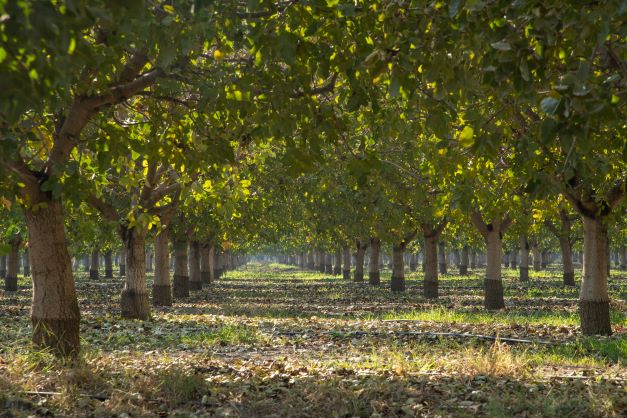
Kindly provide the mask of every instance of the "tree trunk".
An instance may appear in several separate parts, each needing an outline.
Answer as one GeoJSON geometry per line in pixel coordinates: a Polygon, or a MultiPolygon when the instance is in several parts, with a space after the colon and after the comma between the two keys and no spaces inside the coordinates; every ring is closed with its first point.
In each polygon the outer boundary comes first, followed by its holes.
{"type": "Polygon", "coordinates": [[[526,235],[522,235],[520,239],[520,266],[519,264],[520,280],[522,282],[529,282],[529,243],[527,239],[526,235]]]}
{"type": "Polygon", "coordinates": [[[497,228],[493,228],[487,235],[485,239],[487,247],[487,261],[486,276],[484,284],[485,289],[484,298],[484,305],[487,310],[504,309],[503,287],[501,272],[502,244],[501,231],[497,228]]]}
{"type": "Polygon", "coordinates": [[[175,259],[174,266],[173,295],[174,298],[181,298],[189,296],[189,282],[188,263],[187,242],[182,240],[175,239],[173,242],[174,254],[175,259]]]}
{"type": "Polygon", "coordinates": [[[549,254],[547,249],[541,251],[541,267],[542,269],[546,269],[548,267],[549,261],[549,254]]]}
{"type": "Polygon", "coordinates": [[[477,266],[477,254],[476,250],[472,250],[471,253],[470,263],[470,267],[471,269],[475,269],[477,266]]]}
{"type": "Polygon", "coordinates": [[[572,247],[569,238],[566,236],[559,238],[561,254],[562,258],[563,270],[563,284],[567,286],[575,286],[574,275],[574,267],[572,253],[572,247]]]}
{"type": "Polygon", "coordinates": [[[328,274],[333,274],[333,261],[332,263],[333,258],[332,254],[329,252],[325,252],[325,273],[328,274]]]}
{"type": "Polygon", "coordinates": [[[85,255],[83,259],[84,267],[84,272],[89,273],[90,269],[90,257],[89,255],[85,255]]]}
{"type": "Polygon", "coordinates": [[[363,282],[364,276],[364,261],[367,245],[362,244],[358,239],[357,242],[357,248],[355,264],[354,281],[357,282],[363,282]]]}
{"type": "Polygon", "coordinates": [[[410,271],[413,272],[417,271],[418,265],[418,258],[417,254],[412,252],[410,255],[410,261],[409,263],[410,271]]]}
{"type": "Polygon", "coordinates": [[[344,246],[343,249],[343,268],[342,273],[344,281],[345,280],[350,280],[351,262],[350,246],[344,246]]]}
{"type": "Polygon", "coordinates": [[[122,248],[119,253],[119,273],[120,277],[125,277],[126,275],[126,249],[122,248]]]}
{"type": "Polygon", "coordinates": [[[307,268],[310,270],[314,270],[315,268],[315,255],[313,251],[311,251],[307,253],[307,268]]]}
{"type": "Polygon", "coordinates": [[[155,257],[155,273],[152,292],[154,306],[172,306],[172,291],[170,279],[169,264],[169,250],[168,246],[169,238],[169,232],[167,229],[163,229],[157,233],[154,243],[155,257]]]}
{"type": "Polygon", "coordinates": [[[202,284],[200,272],[200,245],[198,241],[191,241],[189,245],[189,289],[193,291],[202,290],[202,284]]]}
{"type": "Polygon", "coordinates": [[[31,270],[30,257],[29,250],[27,247],[24,251],[23,257],[24,275],[26,277],[30,277],[31,275],[31,270]]]}
{"type": "Polygon", "coordinates": [[[0,278],[4,279],[5,278],[6,278],[7,257],[6,255],[5,255],[0,255],[0,278]]]}
{"type": "Polygon", "coordinates": [[[404,266],[404,260],[403,256],[405,247],[406,245],[402,243],[393,245],[392,266],[391,291],[405,291],[406,287],[405,281],[404,266]]]}
{"type": "Polygon", "coordinates": [[[446,245],[444,241],[440,241],[438,244],[439,248],[438,249],[438,253],[439,269],[441,274],[447,274],[447,270],[446,249],[446,245]]]}
{"type": "Polygon", "coordinates": [[[107,250],[104,255],[105,271],[105,277],[108,278],[113,278],[113,269],[112,250],[107,250]]]}
{"type": "Polygon", "coordinates": [[[516,269],[517,267],[518,259],[517,261],[518,249],[516,248],[514,248],[510,255],[510,266],[512,269],[516,269]]]}
{"type": "Polygon", "coordinates": [[[209,285],[211,282],[211,276],[210,249],[210,245],[206,244],[202,244],[200,247],[200,272],[201,280],[202,284],[209,285]]]}
{"type": "Polygon", "coordinates": [[[215,268],[216,264],[215,255],[215,247],[214,245],[210,245],[209,250],[209,273],[210,283],[212,283],[215,279],[215,268]]]}
{"type": "Polygon", "coordinates": [[[335,258],[333,273],[333,275],[338,276],[341,274],[342,270],[342,248],[338,247],[336,251],[335,258]]]}
{"type": "Polygon", "coordinates": [[[619,254],[620,258],[620,268],[623,270],[627,270],[627,246],[623,244],[620,248],[619,254]]]}
{"type": "Polygon", "coordinates": [[[370,240],[370,244],[371,248],[369,264],[369,285],[379,285],[380,283],[380,239],[375,237],[370,240]]]}
{"type": "Polygon", "coordinates": [[[91,254],[90,261],[89,278],[93,280],[98,280],[99,278],[99,264],[100,260],[99,253],[98,249],[94,249],[91,254]]]}
{"type": "Polygon", "coordinates": [[[503,263],[505,268],[509,268],[510,264],[510,252],[508,251],[509,252],[505,252],[503,258],[503,263]]]}
{"type": "Polygon", "coordinates": [[[541,271],[541,255],[537,244],[533,243],[531,246],[532,253],[533,257],[533,270],[536,271],[541,271]]]}
{"type": "Polygon", "coordinates": [[[22,238],[18,236],[14,236],[9,240],[10,250],[7,262],[7,270],[5,280],[5,291],[18,291],[19,258],[19,250],[22,243],[22,238]]]}
{"type": "Polygon", "coordinates": [[[153,254],[151,249],[147,249],[146,252],[146,272],[150,272],[151,274],[154,270],[153,265],[153,254]]]}
{"type": "Polygon", "coordinates": [[[129,319],[137,319],[146,320],[150,318],[150,309],[149,298],[147,290],[145,265],[146,259],[146,252],[145,248],[147,231],[143,228],[139,227],[135,227],[124,230],[127,254],[127,266],[128,270],[124,288],[121,295],[121,303],[122,317],[129,319]]]}
{"type": "Polygon", "coordinates": [[[79,327],[80,315],[71,268],[71,260],[67,249],[62,208],[62,204],[58,201],[48,200],[46,208],[39,206],[37,211],[24,210],[28,228],[31,261],[32,265],[33,287],[31,317],[33,329],[33,342],[38,346],[50,348],[59,355],[69,356],[77,354],[80,350],[79,327]]]}
{"type": "Polygon", "coordinates": [[[460,269],[460,275],[468,275],[469,253],[469,249],[467,245],[462,246],[460,264],[459,271],[460,269]]]}
{"type": "Polygon", "coordinates": [[[424,276],[423,293],[425,298],[433,299],[438,298],[439,294],[438,271],[438,236],[431,233],[424,233],[424,265],[425,269],[424,276]]]}
{"type": "Polygon", "coordinates": [[[608,335],[612,333],[610,322],[609,307],[609,299],[607,281],[607,267],[608,239],[607,226],[600,220],[583,216],[584,234],[584,254],[586,265],[586,270],[582,280],[579,303],[582,334],[587,335],[608,335]]]}

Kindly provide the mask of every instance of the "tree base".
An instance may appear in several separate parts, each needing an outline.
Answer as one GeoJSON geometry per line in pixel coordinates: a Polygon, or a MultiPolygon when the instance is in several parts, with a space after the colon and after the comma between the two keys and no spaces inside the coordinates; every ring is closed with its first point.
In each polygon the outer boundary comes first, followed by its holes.
{"type": "Polygon", "coordinates": [[[511,262],[510,264],[510,268],[512,269],[516,269],[517,267],[517,263],[515,262],[511,262]]]}
{"type": "Polygon", "coordinates": [[[490,310],[495,310],[504,309],[505,307],[503,295],[503,286],[501,280],[490,280],[486,279],[484,282],[484,305],[485,309],[490,310]]]}
{"type": "Polygon", "coordinates": [[[519,267],[519,277],[521,282],[525,282],[529,281],[529,268],[527,267],[521,267],[523,266],[519,267]]]}
{"type": "Polygon", "coordinates": [[[564,272],[563,275],[563,284],[566,286],[575,286],[574,273],[568,273],[564,272]]]}
{"type": "Polygon", "coordinates": [[[211,276],[209,271],[201,271],[201,281],[203,284],[207,284],[207,285],[211,283],[211,276]]]}
{"type": "Polygon", "coordinates": [[[319,266],[318,265],[317,270],[318,272],[324,274],[325,272],[325,266],[323,265],[319,266]]]}
{"type": "Polygon", "coordinates": [[[13,292],[18,290],[17,280],[18,281],[17,277],[5,277],[5,291],[13,292]]]}
{"type": "Polygon", "coordinates": [[[189,296],[189,276],[174,275],[173,280],[173,298],[183,298],[189,296]]]}
{"type": "Polygon", "coordinates": [[[32,340],[34,344],[40,347],[51,349],[56,355],[64,357],[72,357],[78,355],[80,348],[80,332],[79,330],[80,318],[62,319],[50,319],[31,317],[31,322],[33,329],[32,340]]]}
{"type": "Polygon", "coordinates": [[[152,290],[152,294],[153,306],[172,306],[172,293],[170,285],[153,285],[152,290]]]}
{"type": "Polygon", "coordinates": [[[417,270],[418,266],[416,263],[410,263],[409,267],[410,269],[410,271],[415,272],[417,270]]]}
{"type": "Polygon", "coordinates": [[[325,273],[329,274],[333,274],[333,266],[330,264],[326,264],[325,267],[325,273]]]}
{"type": "Polygon", "coordinates": [[[460,275],[468,275],[468,266],[466,265],[460,265],[459,268],[460,275]]]}
{"type": "Polygon", "coordinates": [[[398,277],[392,276],[391,281],[391,290],[396,292],[401,291],[405,291],[406,288],[405,283],[405,278],[403,277],[398,277]]]}
{"type": "Polygon", "coordinates": [[[579,310],[581,322],[581,332],[585,335],[612,335],[610,320],[609,305],[609,301],[587,301],[579,300],[579,310]]]}
{"type": "Polygon", "coordinates": [[[380,285],[381,281],[380,280],[380,272],[369,272],[369,284],[372,285],[380,285]]]}
{"type": "Polygon", "coordinates": [[[437,281],[429,280],[424,280],[423,285],[423,293],[425,298],[432,299],[437,299],[439,296],[439,285],[437,281]]]}
{"type": "Polygon", "coordinates": [[[146,320],[150,318],[149,298],[147,293],[138,293],[134,290],[130,289],[124,289],[121,294],[121,305],[122,317],[128,319],[135,319],[146,320]]]}
{"type": "Polygon", "coordinates": [[[439,263],[439,272],[442,274],[447,274],[447,264],[445,263],[439,263]]]}
{"type": "Polygon", "coordinates": [[[342,273],[343,279],[346,280],[350,280],[350,270],[343,270],[342,273]]]}
{"type": "Polygon", "coordinates": [[[335,276],[339,276],[341,273],[341,268],[337,267],[336,266],[333,270],[333,275],[335,276]]]}
{"type": "Polygon", "coordinates": [[[202,282],[200,281],[191,281],[190,279],[189,284],[189,290],[192,291],[197,291],[202,290],[202,282]]]}
{"type": "Polygon", "coordinates": [[[508,263],[504,263],[504,268],[510,268],[510,264],[508,263]]]}
{"type": "Polygon", "coordinates": [[[119,267],[119,275],[122,277],[126,276],[126,265],[121,264],[119,267]]]}
{"type": "Polygon", "coordinates": [[[306,268],[310,270],[314,270],[315,268],[315,267],[314,263],[307,263],[306,268]]]}
{"type": "Polygon", "coordinates": [[[98,270],[90,270],[89,273],[89,278],[93,280],[98,280],[99,278],[99,274],[98,270]]]}
{"type": "Polygon", "coordinates": [[[105,270],[105,278],[113,278],[113,271],[112,269],[110,270],[105,270]]]}
{"type": "Polygon", "coordinates": [[[355,272],[353,277],[353,281],[356,282],[363,282],[364,278],[364,274],[362,273],[355,272]]]}

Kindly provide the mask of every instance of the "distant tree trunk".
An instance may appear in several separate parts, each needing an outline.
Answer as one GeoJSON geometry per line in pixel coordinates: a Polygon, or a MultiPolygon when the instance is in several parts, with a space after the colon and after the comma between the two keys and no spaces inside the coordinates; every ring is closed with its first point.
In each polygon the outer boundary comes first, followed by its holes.
{"type": "Polygon", "coordinates": [[[393,269],[392,267],[391,290],[394,291],[405,291],[406,287],[405,281],[404,266],[404,260],[403,256],[406,245],[403,241],[402,243],[397,243],[393,245],[392,263],[393,269]]]}
{"type": "Polygon", "coordinates": [[[369,274],[369,285],[380,285],[380,239],[375,237],[370,240],[371,253],[370,251],[369,274]]]}
{"type": "Polygon", "coordinates": [[[529,252],[530,248],[528,240],[526,235],[522,235],[520,238],[520,264],[519,268],[520,276],[520,282],[529,282],[529,252]]]}
{"type": "Polygon", "coordinates": [[[608,335],[612,333],[610,322],[609,307],[609,299],[607,281],[607,266],[608,236],[607,227],[604,222],[584,215],[583,219],[584,233],[584,255],[586,262],[586,268],[581,285],[579,305],[582,334],[587,335],[608,335]]]}
{"type": "Polygon", "coordinates": [[[0,258],[0,278],[4,279],[5,278],[6,278],[7,258],[7,256],[5,255],[1,255],[0,258]]]}
{"type": "Polygon", "coordinates": [[[439,234],[434,234],[432,229],[427,232],[424,232],[424,265],[425,269],[424,276],[423,293],[425,298],[433,299],[438,298],[439,294],[438,269],[438,240],[439,234]]]}
{"type": "Polygon", "coordinates": [[[336,251],[334,263],[334,265],[333,273],[336,277],[340,275],[342,271],[342,248],[338,247],[336,251]]]}
{"type": "Polygon", "coordinates": [[[510,252],[508,251],[504,253],[503,259],[504,263],[503,263],[505,268],[509,268],[510,264],[510,252]]]}
{"type": "Polygon", "coordinates": [[[410,271],[413,272],[417,271],[418,267],[418,257],[416,253],[414,252],[413,251],[410,255],[410,261],[409,263],[410,271]]]}
{"type": "Polygon", "coordinates": [[[549,261],[549,254],[548,250],[545,249],[541,251],[541,267],[542,269],[546,269],[548,267],[549,261]]]}
{"type": "Polygon", "coordinates": [[[216,249],[214,252],[214,260],[215,264],[214,273],[214,279],[218,279],[222,276],[223,272],[223,255],[220,249],[216,249]]]}
{"type": "Polygon", "coordinates": [[[146,272],[150,272],[150,273],[154,272],[153,263],[153,255],[152,250],[148,248],[146,252],[146,272]]]}
{"type": "Polygon", "coordinates": [[[198,241],[191,241],[189,245],[189,289],[192,291],[202,290],[202,283],[200,271],[200,245],[198,241]]]}
{"type": "Polygon", "coordinates": [[[215,253],[215,247],[214,245],[210,245],[209,250],[209,265],[210,283],[212,283],[215,279],[215,270],[216,266],[215,253]]]}
{"type": "Polygon", "coordinates": [[[210,251],[210,245],[206,244],[202,244],[200,247],[200,272],[201,280],[202,284],[209,285],[211,282],[211,274],[210,251]]]}
{"type": "Polygon", "coordinates": [[[98,280],[99,278],[99,266],[100,260],[99,253],[98,249],[94,249],[91,254],[90,263],[89,278],[94,280],[98,280]]]}
{"type": "Polygon", "coordinates": [[[122,248],[119,253],[119,271],[120,277],[125,277],[126,275],[126,249],[122,248]]]}
{"type": "Polygon", "coordinates": [[[512,269],[516,269],[517,267],[518,259],[517,261],[518,255],[518,249],[516,248],[514,248],[510,255],[510,266],[512,269]]]}
{"type": "Polygon", "coordinates": [[[104,255],[105,271],[105,277],[108,278],[113,278],[113,267],[112,252],[111,250],[107,250],[104,255]]]}
{"type": "Polygon", "coordinates": [[[343,268],[342,273],[344,281],[345,280],[350,280],[351,262],[351,260],[350,247],[346,245],[346,246],[343,247],[343,268]]]}
{"type": "Polygon", "coordinates": [[[367,246],[367,243],[356,240],[356,247],[357,247],[354,277],[354,282],[362,282],[364,279],[364,262],[365,254],[367,246]]]}
{"type": "Polygon", "coordinates": [[[169,250],[168,246],[169,238],[169,232],[167,228],[159,231],[155,237],[154,245],[155,257],[155,273],[152,291],[154,306],[172,306],[172,291],[169,268],[169,250]]]}
{"type": "Polygon", "coordinates": [[[476,250],[473,249],[471,252],[470,264],[470,268],[472,269],[476,269],[477,267],[477,254],[476,250]]]}
{"type": "Polygon", "coordinates": [[[566,286],[574,286],[575,284],[574,277],[575,273],[572,254],[572,246],[570,242],[569,238],[565,237],[559,239],[563,266],[563,284],[566,286]]]}
{"type": "Polygon", "coordinates": [[[174,239],[173,241],[174,257],[175,258],[174,265],[173,295],[174,299],[188,297],[189,295],[189,278],[187,244],[186,240],[174,239]]]}
{"type": "Polygon", "coordinates": [[[30,277],[31,275],[30,257],[29,250],[28,248],[25,248],[23,256],[24,276],[26,277],[30,277]]]}
{"type": "Polygon", "coordinates": [[[332,262],[333,258],[331,253],[330,252],[326,252],[325,255],[325,273],[328,274],[333,274],[333,264],[332,262]]]}
{"type": "Polygon", "coordinates": [[[87,254],[85,254],[83,259],[84,265],[84,272],[85,272],[89,273],[90,269],[90,256],[87,254]]]}
{"type": "Polygon", "coordinates": [[[533,270],[536,271],[541,271],[541,256],[540,251],[538,246],[536,242],[532,243],[531,248],[533,259],[533,270]]]}
{"type": "Polygon", "coordinates": [[[33,330],[33,342],[39,346],[51,348],[54,352],[66,356],[77,354],[80,349],[79,329],[80,315],[71,268],[71,260],[67,249],[62,205],[61,201],[47,200],[47,207],[41,207],[36,211],[24,209],[28,230],[28,240],[30,249],[33,289],[31,315],[31,319],[33,330]]]}
{"type": "Polygon", "coordinates": [[[627,270],[627,246],[623,244],[620,248],[619,254],[620,258],[620,268],[623,270],[627,270]]]}
{"type": "Polygon", "coordinates": [[[18,282],[19,264],[19,253],[20,247],[22,243],[22,238],[18,235],[14,235],[9,239],[10,251],[8,257],[7,267],[7,271],[5,279],[5,291],[17,291],[18,287],[17,282],[18,282]]]}
{"type": "Polygon", "coordinates": [[[447,270],[446,249],[446,244],[443,240],[438,243],[439,248],[438,249],[439,269],[441,274],[447,274],[447,270]]]}
{"type": "Polygon", "coordinates": [[[461,257],[459,270],[461,275],[468,275],[469,253],[469,249],[467,245],[463,245],[461,252],[461,257]]]}
{"type": "Polygon", "coordinates": [[[127,254],[127,264],[128,270],[124,288],[122,292],[121,299],[122,317],[129,319],[137,319],[146,320],[150,318],[150,309],[149,298],[146,285],[146,274],[145,269],[146,253],[145,248],[147,231],[143,228],[138,227],[128,228],[123,228],[123,232],[125,239],[127,254]]]}
{"type": "Polygon", "coordinates": [[[309,251],[307,255],[307,268],[310,270],[314,270],[316,266],[315,265],[315,256],[313,251],[309,251]]]}

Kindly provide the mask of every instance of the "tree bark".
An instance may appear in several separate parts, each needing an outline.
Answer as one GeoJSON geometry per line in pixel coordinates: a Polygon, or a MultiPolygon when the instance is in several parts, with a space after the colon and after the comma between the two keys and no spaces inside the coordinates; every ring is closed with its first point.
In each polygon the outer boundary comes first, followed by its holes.
{"type": "Polygon", "coordinates": [[[113,278],[113,263],[112,254],[111,250],[107,250],[104,255],[105,273],[105,277],[108,278],[113,278]]]}
{"type": "Polygon", "coordinates": [[[193,291],[202,290],[202,284],[200,272],[200,245],[198,241],[191,241],[189,245],[189,289],[193,291]]]}
{"type": "Polygon", "coordinates": [[[344,246],[343,249],[343,268],[342,273],[344,281],[345,280],[350,280],[351,262],[350,246],[344,246]]]}
{"type": "Polygon", "coordinates": [[[342,248],[338,247],[336,251],[335,258],[333,273],[333,275],[338,276],[342,273],[342,248]]]}
{"type": "Polygon", "coordinates": [[[410,255],[410,261],[409,263],[410,271],[413,272],[417,271],[418,267],[418,256],[416,253],[412,252],[410,255]]]}
{"type": "Polygon", "coordinates": [[[28,230],[31,260],[32,264],[33,288],[31,318],[33,329],[33,341],[36,345],[52,349],[55,353],[65,356],[77,355],[80,350],[79,327],[80,315],[71,268],[71,260],[67,249],[61,201],[47,200],[47,207],[40,207],[35,211],[24,209],[28,230]]]}
{"type": "Polygon", "coordinates": [[[354,282],[363,282],[364,278],[364,261],[367,244],[364,242],[359,241],[361,240],[356,240],[356,245],[357,249],[355,263],[354,282]]]}
{"type": "Polygon", "coordinates": [[[215,268],[216,264],[215,253],[215,247],[214,245],[210,245],[209,250],[209,271],[210,283],[212,283],[215,279],[215,268]]]}
{"type": "Polygon", "coordinates": [[[393,244],[392,265],[391,291],[405,291],[406,287],[405,281],[404,266],[404,259],[403,257],[406,244],[403,243],[393,244]]]}
{"type": "Polygon", "coordinates": [[[446,244],[443,240],[438,243],[439,248],[438,249],[438,253],[439,269],[441,274],[447,274],[447,270],[446,249],[446,244]]]}
{"type": "Polygon", "coordinates": [[[510,255],[510,266],[512,269],[516,269],[517,268],[518,260],[517,261],[518,255],[518,249],[516,248],[514,248],[510,255]]]}
{"type": "Polygon", "coordinates": [[[332,263],[333,258],[332,254],[329,252],[325,252],[325,273],[328,274],[333,274],[333,261],[332,263]]]}
{"type": "Polygon", "coordinates": [[[424,263],[425,269],[424,276],[423,293],[425,298],[432,299],[438,298],[439,294],[438,267],[438,234],[434,235],[432,231],[424,232],[424,263]]]}
{"type": "Polygon", "coordinates": [[[541,266],[541,256],[539,248],[537,244],[532,242],[531,249],[533,257],[533,270],[537,272],[537,271],[541,271],[542,267],[541,266]]]}
{"type": "Polygon", "coordinates": [[[169,250],[168,246],[169,238],[169,232],[167,228],[158,232],[155,238],[154,246],[155,254],[155,273],[152,292],[154,306],[172,306],[172,292],[169,268],[169,250]]]}
{"type": "Polygon", "coordinates": [[[312,270],[314,270],[316,266],[315,265],[315,255],[313,251],[311,251],[307,253],[307,269],[312,270]]]}
{"type": "Polygon", "coordinates": [[[563,284],[566,286],[575,286],[575,282],[574,279],[575,273],[572,254],[572,246],[569,238],[565,237],[559,237],[560,249],[562,258],[563,270],[563,284]]]}
{"type": "Polygon", "coordinates": [[[175,259],[174,268],[173,295],[175,299],[189,296],[189,277],[188,262],[187,241],[175,239],[173,242],[174,254],[175,259]]]}
{"type": "Polygon", "coordinates": [[[529,282],[529,252],[530,248],[528,240],[526,235],[522,235],[520,238],[520,262],[519,269],[520,275],[519,277],[521,282],[529,282]]]}
{"type": "Polygon", "coordinates": [[[210,254],[210,250],[211,246],[208,244],[202,244],[200,247],[200,272],[201,280],[202,284],[209,285],[211,282],[211,269],[210,254]]]}
{"type": "Polygon", "coordinates": [[[375,237],[370,239],[370,248],[371,248],[369,264],[369,284],[375,286],[380,284],[380,239],[375,237]]]}
{"type": "Polygon", "coordinates": [[[0,255],[0,278],[4,279],[5,278],[6,278],[7,257],[6,255],[5,255],[0,255]]]}
{"type": "Polygon", "coordinates": [[[126,249],[122,248],[119,253],[119,273],[120,277],[125,277],[126,275],[126,249]]]}
{"type": "Polygon", "coordinates": [[[100,260],[99,251],[98,249],[94,249],[91,254],[90,261],[89,278],[93,280],[98,280],[99,278],[99,266],[100,260]]]}
{"type": "Polygon", "coordinates": [[[607,281],[607,269],[608,237],[607,226],[600,220],[583,215],[584,235],[584,255],[586,262],[586,270],[582,280],[579,302],[582,334],[587,335],[608,335],[612,333],[610,322],[609,307],[609,299],[607,281]]]}
{"type": "Polygon", "coordinates": [[[30,277],[31,275],[31,269],[30,258],[29,249],[25,248],[23,256],[24,276],[26,277],[30,277]]]}
{"type": "Polygon", "coordinates": [[[129,319],[137,319],[146,320],[150,318],[150,306],[146,283],[146,273],[145,268],[146,256],[146,252],[145,248],[147,231],[142,227],[134,227],[124,230],[127,255],[127,266],[128,270],[124,288],[121,295],[121,301],[122,317],[129,319]]]}
{"type": "Polygon", "coordinates": [[[7,261],[7,270],[5,280],[5,291],[18,291],[19,258],[19,253],[20,247],[22,243],[22,239],[19,235],[15,235],[10,238],[9,242],[10,250],[7,261]]]}
{"type": "Polygon", "coordinates": [[[463,245],[461,252],[460,263],[460,275],[468,275],[469,253],[469,249],[467,245],[463,245]]]}

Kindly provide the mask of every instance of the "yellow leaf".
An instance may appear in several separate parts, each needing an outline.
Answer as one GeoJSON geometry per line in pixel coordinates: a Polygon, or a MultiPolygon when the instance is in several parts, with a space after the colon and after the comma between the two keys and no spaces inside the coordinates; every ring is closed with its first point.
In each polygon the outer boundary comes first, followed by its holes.
{"type": "Polygon", "coordinates": [[[462,130],[462,131],[459,136],[459,144],[466,148],[472,146],[474,142],[474,129],[470,126],[466,125],[462,130]]]}
{"type": "Polygon", "coordinates": [[[213,54],[214,59],[219,61],[220,60],[224,57],[224,54],[218,49],[216,49],[213,54]]]}

